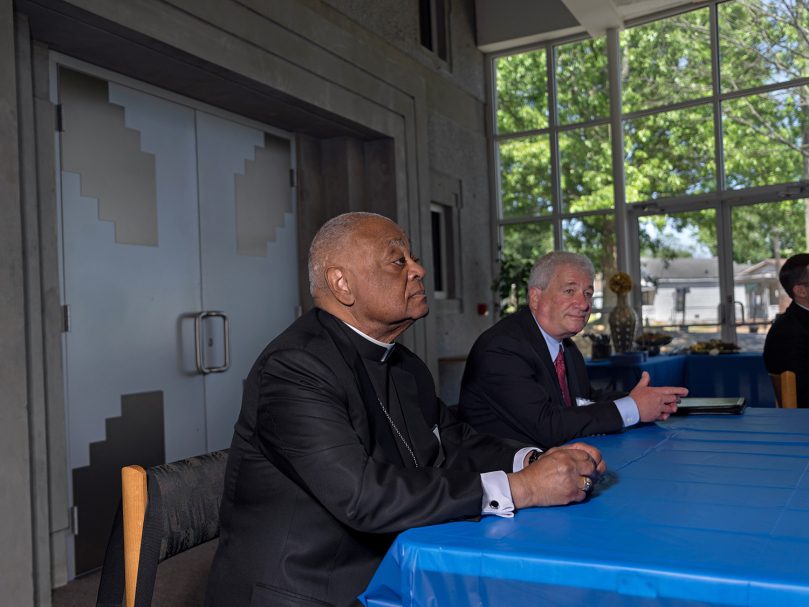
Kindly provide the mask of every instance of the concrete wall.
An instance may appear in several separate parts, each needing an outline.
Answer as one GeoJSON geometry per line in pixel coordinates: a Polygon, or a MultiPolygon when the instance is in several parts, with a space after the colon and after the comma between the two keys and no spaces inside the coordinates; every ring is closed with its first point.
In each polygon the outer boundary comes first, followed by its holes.
{"type": "Polygon", "coordinates": [[[450,2],[449,60],[444,63],[419,44],[418,3],[395,0],[325,0],[345,16],[399,49],[407,58],[408,69],[424,78],[426,87],[427,129],[427,152],[431,172],[460,183],[462,202],[459,218],[462,253],[460,267],[461,276],[457,301],[433,301],[431,316],[436,316],[436,355],[440,358],[458,357],[466,354],[479,333],[492,324],[491,316],[478,315],[478,303],[492,307],[491,277],[493,253],[491,239],[489,180],[485,126],[485,86],[483,54],[477,50],[475,36],[475,2],[450,2]]]}
{"type": "Polygon", "coordinates": [[[301,249],[324,218],[347,209],[370,209],[393,215],[411,235],[415,251],[429,264],[432,255],[429,216],[432,174],[459,192],[457,213],[462,251],[456,297],[433,304],[433,313],[410,330],[405,341],[437,371],[439,357],[465,354],[476,335],[492,321],[478,312],[478,302],[491,306],[491,217],[485,130],[483,57],[474,45],[474,0],[455,0],[450,3],[450,58],[444,63],[419,45],[417,3],[393,1],[297,0],[270,3],[263,0],[132,0],[124,3],[101,0],[0,0],[0,189],[0,340],[2,344],[0,430],[4,494],[0,510],[5,550],[0,565],[3,601],[16,605],[50,605],[49,587],[67,581],[65,536],[69,534],[61,355],[54,144],[55,110],[48,96],[48,61],[54,51],[298,134],[301,249]]]}
{"type": "Polygon", "coordinates": [[[29,357],[24,294],[25,264],[23,241],[24,222],[22,203],[22,182],[19,139],[20,127],[14,28],[14,18],[11,0],[3,0],[0,4],[0,263],[0,462],[0,484],[4,488],[0,504],[0,538],[3,548],[0,558],[0,595],[4,604],[31,605],[34,600],[34,551],[31,494],[31,468],[29,442],[29,357]]]}

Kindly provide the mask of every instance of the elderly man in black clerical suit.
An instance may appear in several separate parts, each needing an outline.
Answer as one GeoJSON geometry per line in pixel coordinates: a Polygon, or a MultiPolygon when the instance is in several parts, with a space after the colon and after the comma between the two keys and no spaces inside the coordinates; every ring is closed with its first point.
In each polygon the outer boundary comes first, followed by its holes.
{"type": "Polygon", "coordinates": [[[475,342],[468,357],[462,380],[459,407],[461,418],[480,431],[528,442],[547,448],[587,435],[617,432],[637,423],[665,419],[676,410],[679,397],[687,395],[687,389],[678,387],[650,387],[648,373],[644,372],[639,382],[630,393],[605,393],[591,388],[582,354],[570,338],[585,328],[592,307],[594,270],[592,263],[584,256],[567,252],[552,252],[538,259],[532,269],[528,284],[529,306],[506,317],[482,334],[475,342]]]}
{"type": "Polygon", "coordinates": [[[809,253],[801,253],[788,258],[779,272],[779,280],[792,301],[785,311],[777,316],[766,337],[763,354],[766,368],[769,373],[780,373],[787,370],[795,372],[797,387],[797,399],[799,407],[809,407],[809,253]]]}
{"type": "Polygon", "coordinates": [[[349,213],[327,221],[312,241],[309,258],[310,287],[316,307],[296,321],[262,351],[245,382],[242,408],[230,451],[221,510],[221,533],[209,580],[206,604],[220,606],[354,605],[397,533],[410,527],[490,515],[510,516],[517,507],[560,505],[582,500],[606,467],[598,451],[584,443],[540,453],[527,444],[479,434],[455,418],[436,396],[432,377],[422,360],[393,340],[428,311],[423,280],[425,270],[412,256],[406,235],[396,223],[373,213],[349,213]]]}

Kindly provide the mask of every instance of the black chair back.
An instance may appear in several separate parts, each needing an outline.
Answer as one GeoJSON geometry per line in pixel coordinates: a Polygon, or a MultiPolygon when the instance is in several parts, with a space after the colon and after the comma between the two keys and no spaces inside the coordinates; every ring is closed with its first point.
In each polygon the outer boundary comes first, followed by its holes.
{"type": "MultiPolygon", "coordinates": [[[[153,467],[146,470],[148,498],[144,519],[134,603],[135,607],[150,607],[152,599],[158,563],[219,536],[219,510],[224,484],[227,450],[223,450],[153,467]]],[[[121,607],[125,584],[124,563],[123,519],[126,514],[119,507],[106,551],[97,600],[97,607],[121,607]]]]}

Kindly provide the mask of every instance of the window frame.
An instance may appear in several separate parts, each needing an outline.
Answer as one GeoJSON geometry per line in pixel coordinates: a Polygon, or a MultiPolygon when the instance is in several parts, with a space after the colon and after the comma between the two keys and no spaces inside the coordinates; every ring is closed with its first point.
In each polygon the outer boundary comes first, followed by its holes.
{"type": "Polygon", "coordinates": [[[442,312],[462,312],[463,298],[461,243],[461,214],[463,203],[462,181],[458,178],[435,171],[431,171],[430,180],[431,193],[430,200],[430,217],[432,234],[432,213],[440,212],[441,250],[443,289],[434,291],[436,303],[442,312]]]}
{"type": "MultiPolygon", "coordinates": [[[[733,294],[733,266],[730,243],[731,211],[735,206],[797,198],[809,198],[809,179],[763,186],[729,189],[725,180],[725,158],[722,107],[727,101],[809,85],[809,76],[774,83],[722,92],[720,79],[718,7],[729,0],[710,0],[697,6],[685,5],[626,22],[626,29],[697,10],[709,10],[711,61],[711,95],[626,113],[622,111],[622,94],[619,68],[621,47],[618,30],[608,30],[605,35],[608,58],[609,116],[561,125],[558,119],[555,69],[557,47],[591,38],[586,33],[558,38],[488,54],[486,58],[487,95],[489,100],[487,118],[492,160],[490,171],[495,212],[492,238],[499,257],[492,262],[496,274],[502,251],[504,225],[552,223],[555,250],[563,249],[563,221],[594,215],[614,213],[618,269],[629,272],[636,284],[640,284],[640,264],[637,219],[644,215],[710,208],[716,209],[717,240],[720,268],[720,292],[723,318],[722,339],[732,340],[735,336],[733,294]],[[714,183],[712,191],[695,194],[681,194],[627,202],[623,135],[626,122],[636,119],[706,105],[710,107],[713,120],[713,139],[714,183]],[[560,174],[559,134],[571,129],[583,129],[608,123],[612,140],[613,208],[586,212],[567,212],[563,210],[560,174]],[[541,49],[545,50],[548,124],[546,128],[504,133],[497,133],[496,61],[503,57],[541,49]],[[505,217],[503,211],[499,146],[500,142],[538,135],[550,138],[551,213],[540,216],[505,217]]],[[[640,289],[632,291],[633,305],[639,312],[642,306],[640,289]]]]}

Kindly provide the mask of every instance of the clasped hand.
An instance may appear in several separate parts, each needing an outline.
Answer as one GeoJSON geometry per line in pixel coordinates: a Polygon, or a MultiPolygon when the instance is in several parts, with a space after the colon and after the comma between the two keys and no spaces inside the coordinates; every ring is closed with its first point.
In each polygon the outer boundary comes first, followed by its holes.
{"type": "Polygon", "coordinates": [[[593,486],[607,468],[599,450],[585,443],[573,443],[568,445],[552,448],[541,455],[536,461],[519,472],[508,474],[515,508],[561,505],[584,500],[593,486]]]}

